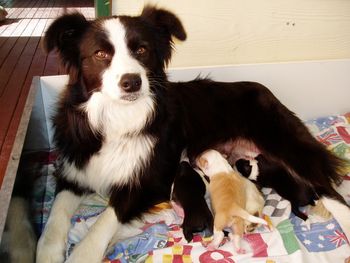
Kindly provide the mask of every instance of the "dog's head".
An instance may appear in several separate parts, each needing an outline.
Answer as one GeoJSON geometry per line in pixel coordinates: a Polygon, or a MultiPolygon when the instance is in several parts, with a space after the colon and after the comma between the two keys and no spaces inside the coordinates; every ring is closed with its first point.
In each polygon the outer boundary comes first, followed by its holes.
{"type": "Polygon", "coordinates": [[[180,21],[175,15],[168,11],[151,7],[146,7],[140,16],[135,17],[125,16],[117,16],[89,21],[82,15],[77,13],[64,15],[54,21],[48,29],[44,41],[44,47],[49,52],[56,49],[64,66],[70,76],[70,85],[78,83],[86,88],[86,93],[90,94],[97,91],[107,95],[114,100],[127,103],[134,101],[143,96],[152,93],[150,82],[165,79],[164,70],[170,59],[173,45],[172,37],[182,40],[186,40],[186,34],[180,21]]]}

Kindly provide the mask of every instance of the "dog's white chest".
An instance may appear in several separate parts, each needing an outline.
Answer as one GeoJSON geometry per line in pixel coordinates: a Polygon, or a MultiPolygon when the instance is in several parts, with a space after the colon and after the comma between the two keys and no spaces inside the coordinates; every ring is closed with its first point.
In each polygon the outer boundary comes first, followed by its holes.
{"type": "Polygon", "coordinates": [[[104,142],[100,151],[92,156],[84,169],[77,169],[74,165],[66,163],[64,168],[65,170],[64,175],[71,180],[78,182],[79,184],[90,188],[101,194],[106,194],[113,185],[121,185],[129,183],[133,181],[138,184],[138,177],[136,176],[148,163],[152,155],[156,140],[150,136],[139,135],[131,137],[127,136],[123,136],[118,138],[108,139],[104,142]]]}

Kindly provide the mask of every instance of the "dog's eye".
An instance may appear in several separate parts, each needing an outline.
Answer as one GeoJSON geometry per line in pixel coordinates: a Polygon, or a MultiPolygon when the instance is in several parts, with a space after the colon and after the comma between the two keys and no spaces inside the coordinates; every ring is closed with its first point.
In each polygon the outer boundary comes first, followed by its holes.
{"type": "Polygon", "coordinates": [[[105,51],[101,50],[99,50],[95,52],[95,57],[98,59],[102,60],[107,59],[109,58],[109,54],[105,51]]]}
{"type": "Polygon", "coordinates": [[[140,46],[136,51],[135,53],[138,55],[141,55],[145,54],[147,50],[145,46],[140,46]]]}

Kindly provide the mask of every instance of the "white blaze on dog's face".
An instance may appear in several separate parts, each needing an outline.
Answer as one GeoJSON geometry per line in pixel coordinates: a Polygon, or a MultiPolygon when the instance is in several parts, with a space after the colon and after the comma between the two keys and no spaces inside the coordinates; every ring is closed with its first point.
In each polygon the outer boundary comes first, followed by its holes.
{"type": "MultiPolygon", "coordinates": [[[[123,103],[131,102],[143,96],[150,96],[149,83],[147,76],[146,70],[137,59],[131,55],[131,51],[128,46],[127,42],[126,29],[119,19],[111,19],[106,21],[102,24],[105,31],[111,44],[114,48],[114,53],[111,57],[111,61],[109,67],[106,68],[102,75],[102,83],[101,92],[113,99],[123,103]]],[[[136,52],[140,54],[146,52],[145,47],[140,46],[136,52]]]]}
{"type": "Polygon", "coordinates": [[[214,150],[207,150],[198,157],[196,161],[196,165],[202,170],[204,174],[210,177],[222,172],[227,173],[232,172],[233,170],[229,163],[227,161],[218,151],[214,150]]]}

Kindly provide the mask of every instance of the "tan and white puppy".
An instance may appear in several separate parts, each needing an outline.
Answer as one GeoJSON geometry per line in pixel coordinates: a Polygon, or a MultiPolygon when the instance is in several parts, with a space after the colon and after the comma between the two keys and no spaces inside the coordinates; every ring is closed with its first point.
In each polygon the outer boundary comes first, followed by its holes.
{"type": "Polygon", "coordinates": [[[234,171],[225,158],[217,150],[207,150],[197,158],[196,165],[210,178],[209,191],[212,205],[214,212],[214,234],[213,241],[208,245],[208,249],[214,249],[218,248],[224,237],[223,228],[230,227],[233,231],[229,236],[233,243],[237,253],[246,253],[241,247],[241,238],[245,231],[245,221],[252,223],[268,225],[264,219],[252,215],[252,214],[259,215],[264,205],[264,200],[261,194],[253,183],[239,174],[238,172],[234,171]]]}

